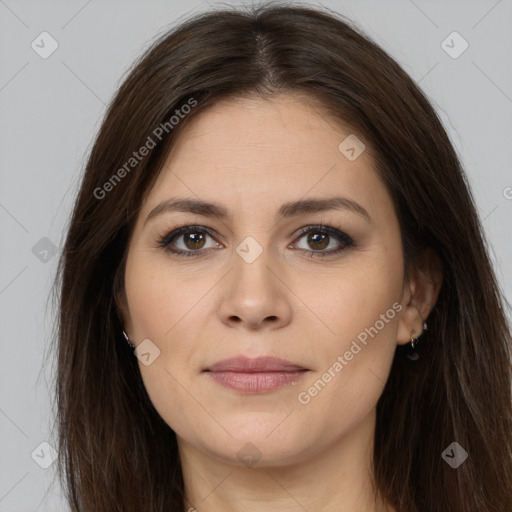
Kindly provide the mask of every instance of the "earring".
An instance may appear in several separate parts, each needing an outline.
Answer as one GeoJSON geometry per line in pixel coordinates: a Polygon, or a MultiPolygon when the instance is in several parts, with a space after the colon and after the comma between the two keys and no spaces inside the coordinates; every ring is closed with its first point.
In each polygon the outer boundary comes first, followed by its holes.
{"type": "Polygon", "coordinates": [[[135,347],[136,346],[131,343],[130,342],[128,337],[124,330],[122,331],[125,338],[127,342],[130,347],[135,348],[135,347]]]}
{"type": "Polygon", "coordinates": [[[423,332],[416,338],[413,337],[413,335],[415,331],[413,329],[411,332],[411,340],[410,344],[412,349],[415,350],[415,346],[418,342],[420,337],[422,336],[427,329],[427,325],[425,321],[423,324],[423,332]]]}

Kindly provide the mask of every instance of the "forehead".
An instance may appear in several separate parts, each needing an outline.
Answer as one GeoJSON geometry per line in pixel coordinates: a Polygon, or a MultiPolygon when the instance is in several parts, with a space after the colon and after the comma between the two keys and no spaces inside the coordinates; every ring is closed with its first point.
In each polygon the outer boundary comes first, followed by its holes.
{"type": "Polygon", "coordinates": [[[373,167],[370,146],[362,135],[355,135],[349,127],[336,122],[319,107],[318,102],[312,103],[299,96],[287,94],[266,99],[251,97],[223,100],[204,110],[191,119],[179,134],[147,200],[146,210],[171,196],[182,195],[223,203],[233,208],[251,207],[256,211],[264,202],[267,206],[274,202],[278,204],[309,196],[319,197],[342,194],[364,204],[373,215],[379,215],[377,206],[388,207],[391,200],[373,167]],[[356,151],[362,151],[356,159],[350,160],[343,151],[345,140],[356,141],[356,151]],[[366,146],[357,146],[358,140],[366,146]]]}

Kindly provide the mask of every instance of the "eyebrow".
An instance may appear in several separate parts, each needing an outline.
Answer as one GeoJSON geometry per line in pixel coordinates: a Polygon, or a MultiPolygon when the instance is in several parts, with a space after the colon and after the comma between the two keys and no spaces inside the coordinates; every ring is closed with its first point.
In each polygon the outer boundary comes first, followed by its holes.
{"type": "MultiPolygon", "coordinates": [[[[361,216],[370,224],[372,220],[366,209],[358,203],[350,199],[343,197],[331,197],[329,198],[312,198],[285,203],[279,208],[278,215],[281,218],[287,218],[307,213],[315,213],[324,212],[330,210],[346,210],[361,216]]],[[[211,203],[200,200],[187,198],[171,198],[162,202],[152,209],[145,221],[145,225],[151,219],[165,212],[185,212],[197,214],[202,216],[224,220],[230,217],[229,211],[222,205],[218,203],[211,203]]]]}

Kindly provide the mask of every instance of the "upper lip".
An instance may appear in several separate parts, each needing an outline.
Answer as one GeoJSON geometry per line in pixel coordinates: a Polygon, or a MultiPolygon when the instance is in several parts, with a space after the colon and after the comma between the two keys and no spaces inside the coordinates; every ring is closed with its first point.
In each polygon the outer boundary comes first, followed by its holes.
{"type": "Polygon", "coordinates": [[[204,371],[216,372],[229,371],[245,373],[268,372],[274,371],[289,372],[303,370],[308,370],[304,367],[280,358],[265,356],[253,358],[239,356],[219,361],[205,368],[204,371]]]}

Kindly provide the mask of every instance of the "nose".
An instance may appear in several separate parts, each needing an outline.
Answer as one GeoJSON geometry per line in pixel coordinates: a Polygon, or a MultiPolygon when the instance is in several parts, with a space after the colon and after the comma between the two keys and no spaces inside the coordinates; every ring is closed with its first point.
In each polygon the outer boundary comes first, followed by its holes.
{"type": "Polygon", "coordinates": [[[222,292],[222,298],[219,309],[220,320],[229,327],[250,330],[269,330],[282,328],[290,322],[292,311],[290,301],[291,292],[285,281],[283,271],[276,263],[269,262],[264,251],[256,260],[251,263],[246,262],[235,253],[232,270],[224,281],[222,292]]]}

